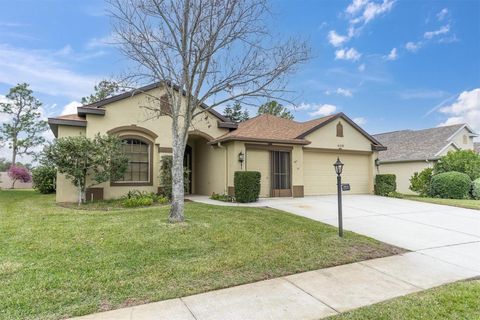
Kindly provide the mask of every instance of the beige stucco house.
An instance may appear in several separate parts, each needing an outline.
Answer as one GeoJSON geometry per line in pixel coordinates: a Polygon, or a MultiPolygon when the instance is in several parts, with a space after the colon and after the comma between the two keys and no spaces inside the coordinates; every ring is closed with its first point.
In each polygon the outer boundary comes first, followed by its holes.
{"type": "MultiPolygon", "coordinates": [[[[343,180],[351,185],[351,193],[372,193],[378,151],[386,149],[383,145],[357,125],[343,113],[333,115],[305,122],[299,122],[280,118],[270,115],[262,115],[236,125],[212,109],[195,118],[191,127],[185,155],[185,164],[191,171],[189,193],[195,194],[210,195],[214,192],[232,194],[234,190],[234,172],[241,170],[261,171],[261,197],[302,197],[306,195],[332,194],[336,192],[336,178],[333,165],[338,156],[344,164],[343,180]]],[[[79,107],[76,114],[60,116],[48,119],[50,126],[56,137],[83,135],[90,138],[97,134],[116,134],[124,140],[125,151],[130,160],[128,169],[122,181],[113,181],[95,186],[87,192],[87,198],[119,198],[132,189],[156,192],[160,186],[159,172],[162,156],[172,154],[171,119],[166,116],[150,118],[141,106],[147,104],[145,92],[161,97],[164,93],[161,85],[154,84],[137,91],[125,93],[93,104],[79,107]]],[[[76,191],[73,185],[60,174],[57,180],[57,202],[76,202],[76,191]]]]}
{"type": "Polygon", "coordinates": [[[420,172],[426,168],[431,167],[441,156],[446,155],[449,151],[462,150],[474,150],[474,143],[473,139],[478,136],[467,124],[459,124],[419,130],[404,130],[378,134],[374,135],[374,138],[387,147],[387,150],[380,152],[379,155],[378,169],[379,173],[396,174],[397,188],[398,193],[413,194],[413,192],[409,189],[411,176],[416,172],[420,172]]]}

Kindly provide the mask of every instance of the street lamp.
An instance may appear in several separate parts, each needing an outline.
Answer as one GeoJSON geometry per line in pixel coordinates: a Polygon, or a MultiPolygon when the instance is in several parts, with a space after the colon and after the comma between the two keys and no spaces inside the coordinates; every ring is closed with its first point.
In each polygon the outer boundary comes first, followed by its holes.
{"type": "Polygon", "coordinates": [[[341,172],[342,174],[344,164],[342,163],[338,157],[337,156],[337,161],[333,164],[335,171],[337,175],[337,186],[338,206],[338,216],[339,232],[339,236],[343,238],[343,231],[342,210],[342,193],[341,172]]]}

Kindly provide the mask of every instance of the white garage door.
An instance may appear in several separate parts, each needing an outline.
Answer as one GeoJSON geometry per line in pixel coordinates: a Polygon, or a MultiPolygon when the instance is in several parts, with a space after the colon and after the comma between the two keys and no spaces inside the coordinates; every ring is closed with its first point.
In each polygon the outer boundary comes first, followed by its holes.
{"type": "MultiPolygon", "coordinates": [[[[336,186],[336,175],[333,165],[337,158],[337,154],[324,153],[312,151],[304,151],[304,195],[311,195],[334,194],[337,192],[336,186]]],[[[369,183],[370,177],[369,171],[370,165],[369,155],[360,155],[344,154],[339,157],[344,164],[342,176],[342,183],[349,183],[352,189],[347,193],[351,194],[356,193],[356,194],[369,193],[370,191],[369,183]]]]}

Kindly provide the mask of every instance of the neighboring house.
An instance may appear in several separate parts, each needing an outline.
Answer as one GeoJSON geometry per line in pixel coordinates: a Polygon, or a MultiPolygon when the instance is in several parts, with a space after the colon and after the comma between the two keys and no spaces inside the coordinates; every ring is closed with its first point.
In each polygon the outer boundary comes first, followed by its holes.
{"type": "MultiPolygon", "coordinates": [[[[375,161],[379,151],[386,148],[342,113],[304,122],[298,122],[269,115],[262,115],[236,125],[212,109],[194,119],[190,132],[185,153],[185,165],[192,171],[188,193],[208,195],[215,193],[234,194],[234,171],[253,170],[261,172],[261,197],[294,196],[332,194],[336,193],[336,177],[333,165],[338,156],[344,164],[343,181],[351,185],[351,193],[372,193],[375,170],[375,161]]],[[[160,97],[165,97],[162,85],[154,84],[89,105],[78,107],[77,114],[49,118],[49,124],[56,138],[83,135],[91,138],[96,134],[110,133],[120,136],[125,142],[125,150],[130,160],[128,169],[122,180],[103,183],[87,191],[87,198],[119,198],[132,189],[155,192],[160,188],[159,170],[162,156],[171,154],[171,119],[167,116],[147,119],[146,111],[139,106],[147,104],[148,96],[143,92],[160,97]]],[[[76,202],[76,188],[60,174],[57,180],[57,202],[76,202]]]]}
{"type": "Polygon", "coordinates": [[[480,154],[480,142],[475,142],[474,145],[474,150],[478,153],[480,154]]]}
{"type": "Polygon", "coordinates": [[[474,150],[473,138],[479,136],[466,124],[459,124],[457,125],[445,126],[421,130],[406,130],[377,134],[372,136],[389,149],[379,153],[378,172],[396,174],[397,187],[397,191],[401,193],[414,193],[409,189],[411,176],[415,173],[432,166],[440,157],[451,151],[466,149],[474,150]]]}

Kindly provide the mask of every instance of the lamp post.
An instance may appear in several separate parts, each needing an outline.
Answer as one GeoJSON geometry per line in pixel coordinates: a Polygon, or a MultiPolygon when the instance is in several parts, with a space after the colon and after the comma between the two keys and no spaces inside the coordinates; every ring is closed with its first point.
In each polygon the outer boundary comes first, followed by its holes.
{"type": "Polygon", "coordinates": [[[344,164],[342,163],[338,157],[337,156],[337,161],[333,164],[335,171],[337,175],[337,185],[338,207],[338,214],[339,236],[343,238],[343,228],[342,207],[342,193],[341,172],[342,174],[344,164]]]}

